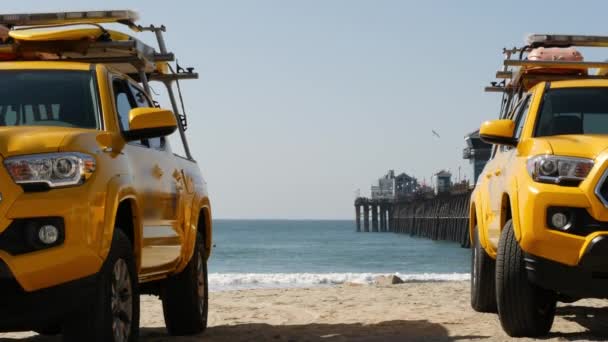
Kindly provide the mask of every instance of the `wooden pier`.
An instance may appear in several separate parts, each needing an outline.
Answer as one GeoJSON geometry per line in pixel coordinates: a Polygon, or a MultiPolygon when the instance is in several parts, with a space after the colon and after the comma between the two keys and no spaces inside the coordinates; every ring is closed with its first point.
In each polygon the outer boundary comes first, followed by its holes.
{"type": "Polygon", "coordinates": [[[371,232],[386,232],[393,231],[389,228],[393,226],[393,212],[394,204],[392,201],[384,199],[376,200],[361,197],[356,199],[355,204],[356,212],[357,232],[370,232],[370,210],[371,212],[371,232]],[[361,214],[363,214],[363,226],[361,223],[361,214]]]}
{"type": "MultiPolygon", "coordinates": [[[[387,174],[378,180],[378,183],[371,186],[371,198],[360,197],[355,200],[356,218],[356,228],[358,232],[370,232],[370,210],[372,219],[371,226],[371,232],[391,232],[432,239],[458,242],[462,247],[470,248],[469,225],[469,202],[472,190],[469,181],[460,179],[454,184],[451,179],[452,175],[449,170],[441,170],[433,176],[433,188],[421,183],[415,178],[404,173],[397,176],[393,170],[389,170],[387,174]],[[378,227],[378,215],[381,219],[378,227]]],[[[491,155],[491,145],[484,143],[479,136],[479,130],[465,136],[466,147],[463,151],[463,159],[469,160],[473,167],[473,175],[472,184],[476,184],[478,179],[491,155]]]]}
{"type": "Polygon", "coordinates": [[[455,194],[447,193],[428,198],[416,198],[397,200],[358,198],[355,201],[357,232],[370,232],[370,210],[371,212],[371,232],[388,232],[399,233],[436,240],[441,240],[457,242],[463,247],[470,248],[469,229],[469,220],[468,216],[470,191],[455,194]]]}

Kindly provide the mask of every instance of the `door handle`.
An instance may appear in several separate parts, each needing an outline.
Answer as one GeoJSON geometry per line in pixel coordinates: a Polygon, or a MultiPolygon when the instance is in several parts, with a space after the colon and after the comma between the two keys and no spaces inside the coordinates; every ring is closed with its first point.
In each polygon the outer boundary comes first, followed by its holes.
{"type": "Polygon", "coordinates": [[[492,173],[488,172],[485,174],[485,177],[489,179],[490,178],[492,177],[492,173]]]}
{"type": "Polygon", "coordinates": [[[162,177],[164,173],[161,167],[157,164],[153,167],[153,173],[156,178],[160,178],[162,177]]]}
{"type": "Polygon", "coordinates": [[[494,175],[499,176],[503,173],[502,172],[501,169],[498,169],[494,171],[494,175]]]}

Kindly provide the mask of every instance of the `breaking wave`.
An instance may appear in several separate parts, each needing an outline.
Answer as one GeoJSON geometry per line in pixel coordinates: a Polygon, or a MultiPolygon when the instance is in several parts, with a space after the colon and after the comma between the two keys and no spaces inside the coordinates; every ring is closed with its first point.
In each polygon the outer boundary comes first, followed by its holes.
{"type": "Polygon", "coordinates": [[[276,273],[272,274],[256,273],[211,273],[209,276],[209,286],[211,291],[218,291],[248,289],[267,288],[289,288],[312,287],[338,285],[346,283],[365,284],[372,284],[375,278],[382,275],[395,275],[407,282],[433,282],[456,281],[464,281],[470,279],[470,274],[466,273],[434,273],[412,274],[390,273],[391,274],[371,273],[276,273]]]}

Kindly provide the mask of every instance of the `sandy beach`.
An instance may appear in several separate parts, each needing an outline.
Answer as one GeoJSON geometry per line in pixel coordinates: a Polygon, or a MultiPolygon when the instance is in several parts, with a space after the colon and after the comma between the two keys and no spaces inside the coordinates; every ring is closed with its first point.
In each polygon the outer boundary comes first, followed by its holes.
{"type": "MultiPolygon", "coordinates": [[[[151,296],[143,299],[142,327],[142,341],[162,341],[171,342],[208,341],[419,341],[506,341],[511,339],[503,333],[496,315],[475,313],[470,309],[468,282],[422,282],[387,286],[354,285],[344,285],[336,287],[301,289],[271,289],[217,292],[211,294],[211,310],[208,330],[202,336],[188,337],[167,337],[164,330],[160,302],[151,296]]],[[[608,302],[600,300],[585,300],[570,304],[561,304],[548,341],[591,340],[599,341],[608,340],[608,302]]],[[[58,341],[58,338],[42,338],[29,333],[0,334],[1,341],[58,341]]]]}

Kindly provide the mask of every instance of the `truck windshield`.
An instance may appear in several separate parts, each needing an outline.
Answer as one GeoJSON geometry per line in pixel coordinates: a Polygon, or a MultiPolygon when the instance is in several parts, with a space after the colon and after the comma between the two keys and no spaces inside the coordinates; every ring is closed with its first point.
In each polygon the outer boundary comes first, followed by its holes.
{"type": "Polygon", "coordinates": [[[95,80],[91,71],[45,70],[20,70],[18,71],[0,71],[0,126],[56,126],[100,129],[100,119],[95,80]]]}
{"type": "Polygon", "coordinates": [[[546,136],[570,134],[608,134],[608,87],[586,88],[566,88],[550,89],[545,92],[536,125],[536,132],[535,136],[539,137],[546,136]]]}

